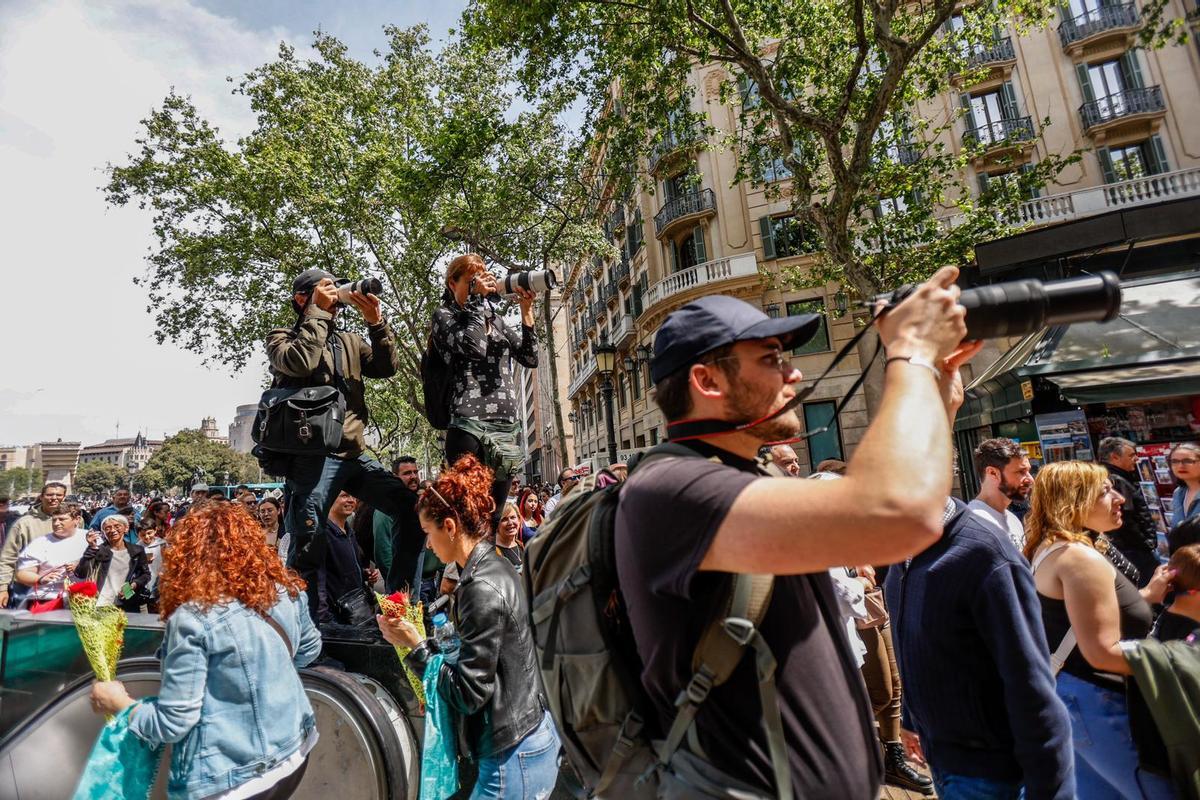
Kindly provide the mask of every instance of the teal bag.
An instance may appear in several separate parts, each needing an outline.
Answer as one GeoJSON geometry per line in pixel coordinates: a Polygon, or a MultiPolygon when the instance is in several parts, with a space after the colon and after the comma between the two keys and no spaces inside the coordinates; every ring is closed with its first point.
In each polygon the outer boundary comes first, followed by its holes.
{"type": "Polygon", "coordinates": [[[90,754],[79,784],[73,796],[73,800],[146,800],[156,779],[163,747],[149,745],[129,730],[128,718],[135,706],[131,705],[104,726],[90,754]]]}
{"type": "Polygon", "coordinates": [[[445,800],[457,792],[459,785],[455,732],[451,710],[437,690],[443,659],[441,653],[432,656],[425,670],[423,683],[426,700],[424,739],[421,766],[420,800],[445,800]]]}

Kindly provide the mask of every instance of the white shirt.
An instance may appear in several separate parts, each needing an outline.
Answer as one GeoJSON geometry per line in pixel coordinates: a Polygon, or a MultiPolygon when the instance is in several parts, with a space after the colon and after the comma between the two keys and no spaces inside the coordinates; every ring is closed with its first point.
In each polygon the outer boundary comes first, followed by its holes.
{"type": "MultiPolygon", "coordinates": [[[[19,553],[16,565],[16,571],[36,569],[39,576],[44,575],[61,566],[78,563],[87,547],[86,532],[77,529],[70,537],[61,537],[52,533],[34,539],[19,553]]],[[[37,600],[46,600],[58,596],[63,589],[63,579],[40,584],[31,589],[32,597],[37,600]]]]}
{"type": "Polygon", "coordinates": [[[104,606],[113,605],[120,596],[120,589],[124,584],[128,575],[130,566],[130,555],[127,548],[112,549],[112,555],[104,584],[100,589],[97,601],[97,606],[104,606]]]}
{"type": "Polygon", "coordinates": [[[998,526],[1007,536],[1019,553],[1023,553],[1025,542],[1025,533],[1021,521],[1010,511],[1006,509],[1002,512],[997,512],[992,506],[977,498],[967,504],[967,509],[978,516],[998,526]]]}
{"type": "Polygon", "coordinates": [[[547,499],[543,509],[543,519],[548,518],[562,499],[561,491],[547,499]]]}

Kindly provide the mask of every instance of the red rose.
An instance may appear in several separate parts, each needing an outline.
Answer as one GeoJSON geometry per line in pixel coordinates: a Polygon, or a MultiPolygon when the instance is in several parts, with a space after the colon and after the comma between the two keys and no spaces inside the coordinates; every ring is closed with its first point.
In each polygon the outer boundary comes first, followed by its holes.
{"type": "Polygon", "coordinates": [[[409,595],[402,591],[397,591],[386,597],[390,601],[405,606],[407,606],[409,602],[409,595]]]}
{"type": "Polygon", "coordinates": [[[90,597],[94,597],[98,595],[98,589],[97,584],[93,581],[82,581],[84,582],[71,583],[68,587],[68,591],[72,594],[77,594],[90,597]]]}

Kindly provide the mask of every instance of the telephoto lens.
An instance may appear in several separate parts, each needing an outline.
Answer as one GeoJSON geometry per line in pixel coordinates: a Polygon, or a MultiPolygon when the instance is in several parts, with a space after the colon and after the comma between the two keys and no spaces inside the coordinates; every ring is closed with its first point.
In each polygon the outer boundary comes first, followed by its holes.
{"type": "MultiPolygon", "coordinates": [[[[1097,274],[1047,282],[1031,279],[1025,279],[969,289],[962,292],[959,302],[966,310],[967,341],[1024,335],[1048,326],[1084,322],[1107,322],[1119,315],[1121,306],[1121,288],[1119,279],[1114,273],[1105,271],[1097,274]]],[[[914,289],[908,286],[875,298],[891,305],[897,304],[914,289]]]]}
{"type": "Polygon", "coordinates": [[[373,294],[378,295],[382,293],[383,286],[381,281],[376,278],[366,278],[339,285],[337,288],[338,301],[345,304],[350,302],[349,297],[352,292],[358,292],[362,294],[373,294]]]}
{"type": "Polygon", "coordinates": [[[552,270],[523,270],[511,272],[505,276],[502,282],[502,294],[507,298],[516,299],[516,288],[539,293],[547,292],[556,287],[558,282],[556,276],[552,270]]]}

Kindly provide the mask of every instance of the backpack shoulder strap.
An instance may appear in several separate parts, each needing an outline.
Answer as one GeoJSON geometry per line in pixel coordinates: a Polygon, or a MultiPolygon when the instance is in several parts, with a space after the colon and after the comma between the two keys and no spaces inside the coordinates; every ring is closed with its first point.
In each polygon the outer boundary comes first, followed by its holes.
{"type": "Polygon", "coordinates": [[[694,750],[700,748],[693,727],[696,715],[712,689],[728,680],[749,646],[755,651],[760,701],[772,764],[777,796],[783,800],[792,800],[792,789],[775,682],[776,661],[759,629],[772,595],[775,577],[770,575],[735,574],[731,583],[730,594],[722,613],[709,623],[693,655],[693,676],[676,701],[677,714],[659,754],[659,764],[666,768],[687,735],[694,750]]]}

